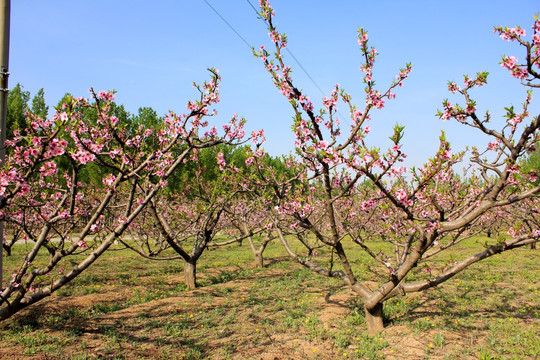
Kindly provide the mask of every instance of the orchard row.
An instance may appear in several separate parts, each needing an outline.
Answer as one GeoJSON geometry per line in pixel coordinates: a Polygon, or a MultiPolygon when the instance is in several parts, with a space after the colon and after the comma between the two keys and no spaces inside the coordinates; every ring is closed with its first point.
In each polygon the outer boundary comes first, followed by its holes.
{"type": "Polygon", "coordinates": [[[292,258],[319,275],[342,279],[363,301],[369,334],[383,330],[382,304],[389,299],[438,286],[475,262],[506,251],[535,244],[539,238],[538,169],[527,165],[526,159],[536,153],[539,138],[540,116],[530,116],[528,109],[540,73],[540,22],[536,17],[529,41],[524,28],[495,28],[502,39],[517,42],[525,51],[525,62],[519,65],[517,57],[503,57],[501,64],[528,89],[521,109],[509,108],[502,122],[478,113],[469,90],[486,84],[487,73],[465,78],[463,84],[449,83],[449,91],[463,96],[462,105],[444,101],[439,116],[444,120],[457,121],[469,130],[482,133],[492,138],[485,150],[474,147],[470,153],[453,153],[443,133],[439,139],[439,150],[420,167],[408,171],[401,163],[406,156],[402,151],[403,127],[395,126],[388,150],[366,146],[372,114],[396,96],[412,69],[407,63],[384,89],[373,81],[377,51],[369,45],[369,35],[363,28],[358,31],[365,95],[357,104],[338,84],[318,109],[294,83],[291,69],[281,57],[288,40],[274,25],[274,12],[267,0],[260,1],[261,15],[268,28],[274,47],[253,50],[293,110],[296,154],[272,159],[263,151],[264,131],[244,134],[245,120],[235,116],[224,127],[213,126],[214,107],[219,101],[220,77],[215,69],[209,69],[210,79],[196,87],[199,96],[188,103],[186,114],[170,113],[160,118],[150,109],[141,109],[137,116],[129,116],[115,103],[113,92],[93,91],[90,99],[66,96],[50,120],[39,96],[25,117],[12,120],[6,144],[6,159],[0,172],[0,208],[7,240],[3,247],[8,251],[16,240],[30,244],[28,253],[3,283],[0,301],[0,319],[4,319],[52,294],[92,266],[106,250],[124,246],[148,258],[160,258],[171,249],[178,255],[170,261],[183,261],[186,286],[196,287],[196,264],[209,246],[225,245],[247,240],[260,267],[264,265],[263,251],[270,241],[280,241],[292,258]],[[432,269],[430,259],[464,240],[482,232],[492,238],[479,253],[458,259],[441,269],[432,269]],[[369,266],[355,266],[343,243],[353,244],[371,256],[369,266]],[[358,274],[371,268],[379,283],[375,288],[357,280],[358,274]],[[409,281],[412,270],[420,265],[429,269],[430,276],[424,281],[409,281]],[[343,127],[336,117],[337,107],[349,115],[350,126],[343,127]],[[374,245],[382,240],[391,244],[392,252],[383,252],[374,245]],[[296,237],[306,248],[297,252],[288,243],[296,237]],[[470,158],[465,174],[454,170],[470,158]],[[324,247],[327,258],[315,256],[324,247]]]}

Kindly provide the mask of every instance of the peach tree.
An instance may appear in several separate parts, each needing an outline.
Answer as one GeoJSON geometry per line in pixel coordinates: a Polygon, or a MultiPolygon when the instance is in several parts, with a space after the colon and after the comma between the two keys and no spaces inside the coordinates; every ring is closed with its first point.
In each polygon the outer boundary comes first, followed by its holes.
{"type": "MultiPolygon", "coordinates": [[[[291,105],[293,112],[296,156],[304,168],[297,180],[302,181],[300,186],[288,187],[285,182],[271,185],[275,192],[274,218],[277,229],[302,228],[326,248],[329,259],[324,261],[294,253],[290,246],[288,252],[303,265],[322,275],[339,278],[347,284],[363,302],[368,331],[372,335],[383,329],[383,304],[391,298],[436,287],[480,260],[539,241],[539,231],[525,225],[510,232],[508,237],[495,239],[472,256],[466,256],[437,271],[431,271],[424,280],[411,280],[413,269],[422,266],[430,270],[430,260],[436,253],[449,249],[463,239],[475,235],[489,212],[535,198],[540,189],[536,181],[537,171],[525,172],[520,165],[520,157],[537,150],[535,146],[539,138],[540,116],[530,116],[528,109],[533,93],[528,90],[521,109],[508,108],[503,122],[493,122],[490,113],[479,114],[471,93],[473,89],[486,85],[487,73],[479,73],[473,77],[465,76],[463,84],[449,82],[449,90],[463,98],[462,105],[445,100],[438,114],[442,120],[454,120],[475,131],[489,136],[491,140],[485,149],[472,148],[466,174],[457,174],[455,165],[466,162],[467,152],[453,153],[444,133],[440,136],[438,151],[420,167],[408,170],[401,164],[406,155],[402,151],[403,127],[396,125],[390,137],[392,144],[385,150],[368,146],[365,141],[370,131],[369,121],[374,113],[395,97],[395,90],[402,86],[412,68],[407,63],[388,86],[381,88],[374,82],[374,66],[378,51],[369,45],[368,33],[361,27],[358,31],[365,96],[359,105],[354,104],[351,96],[337,84],[330,95],[322,99],[322,108],[317,109],[310,99],[293,81],[291,67],[285,63],[283,52],[287,45],[287,37],[278,31],[274,23],[274,11],[267,0],[260,0],[260,15],[267,25],[273,49],[260,48],[253,51],[262,61],[275,85],[291,105]],[[369,267],[355,265],[347,246],[356,246],[367,254],[370,260],[369,267]],[[378,280],[377,286],[358,280],[367,267],[378,280]],[[350,126],[339,124],[337,105],[348,114],[350,126]],[[378,249],[377,240],[389,243],[391,251],[378,249]]],[[[536,17],[531,41],[525,41],[525,30],[518,28],[496,28],[503,39],[517,41],[526,49],[525,62],[520,65],[515,57],[503,56],[502,65],[529,87],[537,87],[540,44],[540,22],[536,17]]]]}
{"type": "Polygon", "coordinates": [[[110,111],[114,96],[113,92],[91,92],[92,99],[68,97],[62,106],[58,106],[52,120],[29,114],[26,122],[29,126],[23,131],[17,131],[6,143],[6,159],[0,171],[0,208],[2,220],[18,231],[17,235],[24,244],[26,253],[19,263],[7,270],[13,275],[0,291],[0,321],[50,295],[74,279],[89,267],[122,236],[135,220],[167,186],[168,180],[175,171],[197,157],[199,149],[212,147],[222,143],[238,144],[244,134],[243,119],[233,119],[227,126],[228,131],[222,134],[207,120],[216,113],[211,107],[219,102],[220,77],[215,69],[210,69],[210,80],[195,86],[199,93],[199,98],[188,102],[185,115],[169,112],[158,127],[124,123],[110,111]],[[96,180],[80,178],[84,169],[93,163],[102,170],[96,180]]]}

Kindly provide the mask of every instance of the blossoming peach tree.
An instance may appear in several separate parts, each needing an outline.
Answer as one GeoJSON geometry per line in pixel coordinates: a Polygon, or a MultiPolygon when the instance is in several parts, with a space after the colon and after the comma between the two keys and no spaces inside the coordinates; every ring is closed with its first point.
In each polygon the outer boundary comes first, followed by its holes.
{"type": "MultiPolygon", "coordinates": [[[[184,283],[188,289],[194,289],[197,285],[197,264],[204,252],[213,242],[217,236],[226,236],[228,240],[219,245],[225,245],[243,240],[252,234],[231,232],[235,227],[232,222],[232,215],[229,210],[237,201],[238,192],[235,182],[231,180],[229,173],[218,169],[215,173],[216,177],[211,181],[203,175],[211,170],[205,168],[199,158],[193,157],[196,168],[191,177],[184,178],[183,188],[179,194],[161,194],[150,201],[143,217],[136,220],[132,238],[138,246],[132,246],[129,240],[121,240],[123,244],[144,257],[157,260],[183,260],[184,283]],[[171,249],[178,255],[171,257],[164,254],[167,249],[171,249]],[[152,235],[147,237],[149,228],[152,235]]],[[[225,166],[225,158],[221,152],[216,155],[221,167],[225,166]]]]}
{"type": "Polygon", "coordinates": [[[27,251],[19,264],[8,270],[12,273],[10,281],[2,287],[0,295],[0,320],[6,319],[18,311],[41,300],[68,283],[92,265],[129,227],[137,217],[167,185],[168,180],[175,170],[196,158],[198,150],[222,143],[236,144],[240,142],[244,132],[244,120],[235,118],[227,125],[228,132],[220,136],[216,126],[211,126],[207,118],[215,114],[210,108],[219,101],[220,77],[215,69],[210,69],[210,80],[194,87],[201,93],[199,99],[187,103],[188,112],[180,115],[170,112],[157,129],[121,123],[110,111],[114,93],[92,91],[92,100],[81,98],[71,98],[58,109],[50,121],[28,114],[28,128],[14,134],[13,140],[6,142],[6,160],[0,171],[0,208],[3,221],[24,234],[18,237],[25,244],[27,251]],[[102,172],[101,184],[80,181],[82,170],[91,163],[98,165],[102,172]]]}
{"type": "MultiPolygon", "coordinates": [[[[467,174],[456,174],[455,165],[465,161],[466,152],[452,154],[450,145],[443,133],[439,140],[439,150],[421,167],[408,170],[401,164],[405,156],[401,148],[403,128],[397,125],[391,137],[392,145],[385,151],[367,146],[365,140],[370,130],[368,123],[373,112],[395,97],[394,90],[402,86],[411,71],[410,63],[401,69],[393,82],[385,90],[375,86],[374,66],[378,51],[368,45],[369,35],[362,27],[358,31],[358,43],[360,47],[365,95],[361,106],[354,105],[351,96],[337,84],[329,97],[322,98],[323,107],[317,111],[312,101],[293,83],[290,69],[281,53],[287,45],[287,39],[274,25],[274,11],[267,0],[260,0],[260,15],[267,25],[273,45],[272,51],[263,47],[253,51],[262,61],[276,86],[293,108],[296,155],[305,167],[300,186],[290,187],[284,182],[272,185],[276,194],[274,213],[277,228],[293,227],[307,229],[317,241],[329,250],[327,260],[296,254],[288,247],[288,252],[302,264],[320,274],[341,279],[362,299],[369,334],[375,334],[383,329],[383,303],[389,299],[438,286],[474,263],[491,256],[537,242],[540,235],[537,228],[525,226],[510,231],[507,237],[494,239],[477,253],[463,258],[438,270],[431,270],[430,261],[434,255],[477,233],[482,224],[491,223],[482,219],[491,211],[534,198],[540,190],[536,182],[537,172],[523,172],[518,160],[524,155],[535,150],[539,137],[540,117],[529,116],[528,107],[532,99],[532,92],[528,91],[520,111],[509,108],[500,129],[492,127],[491,114],[479,115],[470,93],[472,89],[486,84],[487,73],[480,73],[473,77],[465,76],[464,85],[449,82],[449,90],[463,97],[464,105],[457,105],[445,100],[439,115],[444,121],[452,119],[490,137],[491,141],[486,149],[473,148],[467,174]],[[378,286],[358,281],[366,270],[365,263],[357,267],[346,248],[355,245],[366,253],[371,262],[368,268],[375,269],[378,263],[380,270],[371,270],[370,278],[378,277],[378,286]],[[342,104],[349,115],[350,127],[346,129],[340,125],[337,113],[337,104],[342,104]],[[420,266],[430,270],[424,280],[410,280],[414,268],[420,266]],[[392,250],[381,250],[380,241],[387,242],[392,250]]],[[[520,65],[515,57],[503,57],[502,65],[529,87],[534,87],[539,77],[540,22],[535,18],[532,41],[525,41],[525,30],[518,28],[495,28],[504,40],[518,41],[526,50],[526,62],[520,65]]]]}

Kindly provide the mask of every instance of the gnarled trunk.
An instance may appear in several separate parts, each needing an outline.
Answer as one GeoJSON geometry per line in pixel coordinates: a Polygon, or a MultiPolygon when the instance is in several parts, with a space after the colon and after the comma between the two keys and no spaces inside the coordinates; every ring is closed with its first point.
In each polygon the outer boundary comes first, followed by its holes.
{"type": "Polygon", "coordinates": [[[196,263],[194,262],[184,262],[184,278],[185,286],[189,289],[195,289],[197,285],[196,284],[196,263]]]}
{"type": "Polygon", "coordinates": [[[384,327],[383,320],[383,303],[379,303],[372,309],[364,308],[365,315],[368,333],[371,337],[383,331],[384,327]]]}

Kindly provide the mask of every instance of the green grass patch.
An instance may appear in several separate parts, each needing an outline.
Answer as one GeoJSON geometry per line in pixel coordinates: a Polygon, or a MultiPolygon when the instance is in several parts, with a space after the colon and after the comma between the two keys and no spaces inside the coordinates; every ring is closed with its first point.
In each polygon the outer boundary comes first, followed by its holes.
{"type": "MultiPolygon", "coordinates": [[[[396,297],[386,302],[383,311],[387,331],[376,337],[367,336],[362,301],[352,295],[341,280],[319,276],[289,260],[280,243],[270,243],[265,253],[265,269],[255,268],[249,247],[235,245],[207,250],[198,262],[197,272],[200,288],[189,292],[183,284],[183,261],[148,261],[126,250],[107,252],[89,269],[51,297],[0,324],[0,341],[14,346],[14,352],[31,356],[73,359],[101,358],[168,359],[235,359],[260,358],[267,350],[276,349],[276,358],[336,359],[349,358],[365,359],[399,358],[416,358],[395,344],[407,334],[420,341],[421,357],[448,359],[475,357],[481,359],[532,359],[540,352],[539,333],[540,314],[539,254],[537,250],[523,249],[499,255],[478,263],[441,286],[422,293],[396,297]],[[399,328],[399,334],[392,333],[392,328],[399,328]]],[[[367,255],[345,242],[349,258],[359,280],[372,282],[387,279],[389,274],[377,269],[367,255]]],[[[431,269],[442,269],[446,264],[482,249],[477,239],[472,239],[430,260],[431,269]]],[[[6,275],[15,268],[29,246],[16,244],[13,249],[13,256],[4,258],[6,275]]],[[[320,249],[315,261],[328,269],[330,252],[320,249]]],[[[430,277],[425,267],[420,266],[411,273],[413,279],[423,280],[430,277]]],[[[61,274],[52,273],[39,279],[44,285],[61,274]]],[[[388,243],[379,242],[373,248],[383,251],[391,250],[388,243]]],[[[0,358],[7,358],[2,351],[9,351],[0,347],[0,358]]],[[[340,270],[339,263],[335,260],[333,270],[340,270]]],[[[73,264],[63,264],[66,271],[73,264]]],[[[37,265],[47,259],[36,259],[37,265]]],[[[292,247],[301,248],[292,241],[292,247]]]]}

